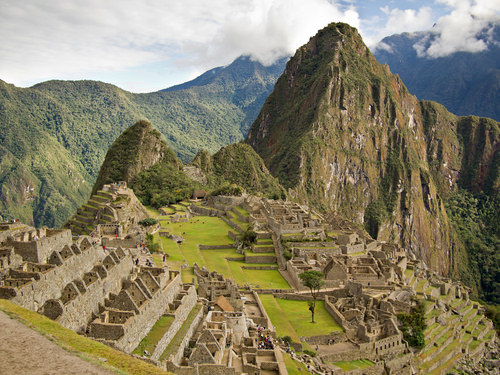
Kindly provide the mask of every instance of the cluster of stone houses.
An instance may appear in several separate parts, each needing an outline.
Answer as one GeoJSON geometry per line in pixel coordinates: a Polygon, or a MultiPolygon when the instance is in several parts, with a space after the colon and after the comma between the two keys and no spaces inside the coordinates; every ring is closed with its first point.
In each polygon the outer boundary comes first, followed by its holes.
{"type": "MultiPolygon", "coordinates": [[[[70,230],[37,229],[17,223],[0,223],[0,296],[27,308],[45,315],[66,327],[131,354],[163,315],[172,321],[152,353],[145,353],[148,360],[169,371],[184,375],[200,375],[214,372],[221,375],[246,374],[286,374],[283,353],[278,345],[268,345],[276,341],[276,332],[255,290],[238,284],[212,270],[193,265],[196,283],[182,283],[180,272],[172,270],[166,265],[159,267],[146,266],[135,261],[144,249],[135,245],[143,241],[144,233],[135,232],[132,218],[125,227],[118,221],[96,223],[90,235],[73,236],[70,230]]],[[[276,261],[280,272],[294,290],[258,290],[264,293],[273,293],[276,297],[310,299],[298,276],[306,270],[319,270],[325,275],[325,285],[320,295],[328,312],[342,328],[342,332],[304,339],[316,344],[328,344],[332,351],[319,354],[314,372],[339,373],[340,369],[327,363],[343,360],[370,359],[374,364],[366,374],[412,374],[416,369],[415,358],[398,327],[397,314],[411,312],[417,295],[433,303],[450,316],[455,312],[442,301],[463,301],[464,311],[469,312],[468,291],[463,286],[432,274],[422,263],[408,257],[407,253],[393,245],[376,241],[294,203],[247,196],[241,197],[213,197],[203,206],[197,205],[176,221],[189,220],[189,215],[210,214],[228,220],[230,210],[252,226],[260,239],[266,239],[265,256],[256,249],[244,249],[245,255],[254,263],[276,261]],[[249,217],[242,217],[234,206],[240,206],[249,213],[249,217]]],[[[131,194],[123,185],[108,186],[107,194],[118,194],[122,198],[131,194]]],[[[235,223],[229,236],[236,240],[242,231],[235,223]]],[[[110,201],[103,206],[117,209],[118,205],[110,201]]],[[[485,348],[474,348],[474,356],[485,348]]]]}

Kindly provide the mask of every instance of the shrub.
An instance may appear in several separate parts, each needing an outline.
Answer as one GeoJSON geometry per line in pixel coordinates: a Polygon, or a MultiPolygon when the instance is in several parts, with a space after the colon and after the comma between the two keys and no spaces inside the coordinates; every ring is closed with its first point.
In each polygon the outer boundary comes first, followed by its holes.
{"type": "Polygon", "coordinates": [[[407,341],[410,346],[420,349],[425,346],[425,340],[424,331],[426,327],[425,321],[424,310],[424,305],[420,300],[417,305],[410,314],[405,313],[401,313],[397,315],[398,318],[401,324],[400,328],[403,334],[404,339],[407,341]]]}
{"type": "Polygon", "coordinates": [[[225,195],[230,196],[241,196],[243,191],[241,187],[237,185],[233,184],[231,185],[224,185],[219,188],[212,191],[210,195],[213,196],[225,195]]]}
{"type": "Polygon", "coordinates": [[[316,357],[317,353],[316,352],[312,350],[305,349],[304,348],[303,353],[308,355],[312,357],[316,357]]]}
{"type": "Polygon", "coordinates": [[[287,336],[282,337],[283,342],[290,344],[292,343],[292,339],[291,337],[287,335],[287,336]]]}
{"type": "Polygon", "coordinates": [[[139,225],[144,226],[150,226],[154,225],[158,223],[158,220],[153,218],[147,218],[138,222],[139,225]]]}
{"type": "Polygon", "coordinates": [[[241,239],[244,245],[247,246],[247,247],[256,242],[257,236],[257,234],[253,229],[249,228],[244,232],[243,233],[241,239]]]}

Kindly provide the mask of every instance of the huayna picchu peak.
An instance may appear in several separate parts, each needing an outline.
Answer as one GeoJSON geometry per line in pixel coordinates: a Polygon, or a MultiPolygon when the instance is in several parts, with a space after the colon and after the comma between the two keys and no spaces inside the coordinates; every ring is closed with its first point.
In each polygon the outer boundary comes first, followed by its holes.
{"type": "MultiPolygon", "coordinates": [[[[388,67],[379,64],[364,44],[356,29],[344,24],[332,24],[319,32],[291,58],[256,120],[250,129],[246,140],[260,155],[269,169],[297,200],[323,211],[333,210],[365,227],[375,239],[395,241],[438,272],[452,275],[467,274],[467,258],[459,245],[445,208],[445,203],[450,194],[462,188],[494,195],[498,194],[498,171],[499,123],[493,120],[475,117],[457,117],[437,103],[417,100],[407,89],[399,77],[391,73],[388,67]]],[[[472,280],[477,288],[482,283],[472,280]]]]}
{"type": "Polygon", "coordinates": [[[178,169],[182,169],[182,164],[175,154],[167,145],[159,131],[154,128],[149,122],[142,120],[137,122],[122,133],[111,146],[107,153],[94,186],[92,193],[94,194],[106,184],[117,181],[123,181],[129,183],[141,172],[159,163],[164,162],[168,163],[178,169]]]}

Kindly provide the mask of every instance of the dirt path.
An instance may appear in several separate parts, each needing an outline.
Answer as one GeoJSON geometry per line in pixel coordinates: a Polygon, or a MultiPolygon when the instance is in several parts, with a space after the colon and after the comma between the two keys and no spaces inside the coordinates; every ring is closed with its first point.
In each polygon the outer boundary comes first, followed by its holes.
{"type": "Polygon", "coordinates": [[[26,374],[48,374],[53,375],[78,374],[101,375],[111,375],[115,373],[106,370],[79,358],[69,353],[37,332],[27,327],[23,324],[11,318],[3,312],[0,312],[0,374],[13,374],[17,375],[26,374]]]}

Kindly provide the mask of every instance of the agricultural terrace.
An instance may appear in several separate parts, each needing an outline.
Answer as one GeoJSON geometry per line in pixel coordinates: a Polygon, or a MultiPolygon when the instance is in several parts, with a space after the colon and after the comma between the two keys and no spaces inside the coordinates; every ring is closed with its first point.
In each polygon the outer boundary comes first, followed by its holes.
{"type": "MultiPolygon", "coordinates": [[[[268,264],[258,264],[246,263],[243,255],[236,252],[235,248],[221,249],[200,250],[199,245],[211,246],[234,245],[234,241],[229,237],[228,232],[233,230],[228,224],[218,217],[198,216],[192,216],[188,222],[172,222],[172,215],[157,216],[163,232],[165,230],[172,234],[182,237],[182,243],[177,243],[171,239],[155,234],[155,241],[160,243],[160,247],[168,256],[168,263],[177,268],[181,265],[190,265],[182,270],[183,282],[191,282],[194,276],[192,267],[195,262],[201,267],[205,267],[211,271],[216,271],[226,277],[234,280],[239,285],[250,285],[257,288],[290,289],[289,285],[278,272],[276,263],[268,264]],[[259,270],[250,268],[258,266],[276,266],[274,270],[259,270]]],[[[248,224],[240,221],[233,216],[230,220],[242,227],[247,228],[248,224]]],[[[182,212],[186,207],[182,203],[170,207],[182,212]]],[[[237,207],[238,211],[243,215],[249,215],[243,208],[237,207]]]]}

